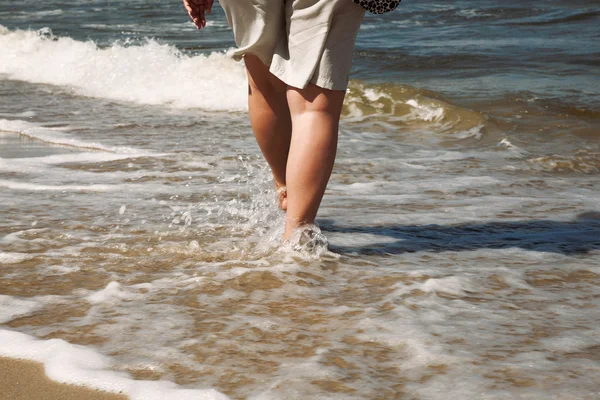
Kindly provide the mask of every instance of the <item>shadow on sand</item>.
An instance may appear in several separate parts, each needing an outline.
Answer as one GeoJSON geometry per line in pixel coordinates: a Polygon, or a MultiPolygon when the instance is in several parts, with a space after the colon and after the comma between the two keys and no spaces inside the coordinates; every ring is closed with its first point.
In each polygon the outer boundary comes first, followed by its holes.
{"type": "Polygon", "coordinates": [[[493,249],[519,248],[534,251],[558,253],[568,255],[582,255],[594,250],[600,250],[600,212],[586,212],[578,215],[574,221],[535,220],[504,222],[498,221],[482,223],[468,223],[453,225],[398,225],[360,226],[352,227],[336,225],[334,220],[320,220],[319,224],[323,232],[356,233],[383,236],[389,238],[384,241],[361,246],[344,246],[330,243],[330,249],[337,253],[344,253],[371,255],[399,254],[422,251],[438,252],[474,250],[486,248],[493,249]]]}

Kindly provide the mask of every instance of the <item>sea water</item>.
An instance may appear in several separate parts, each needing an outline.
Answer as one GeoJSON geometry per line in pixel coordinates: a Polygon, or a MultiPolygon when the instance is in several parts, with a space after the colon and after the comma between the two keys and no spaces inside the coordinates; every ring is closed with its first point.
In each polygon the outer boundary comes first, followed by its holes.
{"type": "Polygon", "coordinates": [[[354,67],[341,122],[338,158],[317,222],[325,240],[310,250],[281,247],[284,216],[277,208],[270,173],[253,138],[246,111],[246,80],[243,66],[225,54],[234,44],[221,9],[216,5],[205,30],[197,32],[178,1],[12,2],[0,0],[0,319],[0,355],[43,361],[51,379],[123,392],[137,399],[594,399],[600,397],[600,107],[599,7],[595,1],[502,2],[436,1],[403,2],[397,13],[367,17],[359,33],[354,67]]]}

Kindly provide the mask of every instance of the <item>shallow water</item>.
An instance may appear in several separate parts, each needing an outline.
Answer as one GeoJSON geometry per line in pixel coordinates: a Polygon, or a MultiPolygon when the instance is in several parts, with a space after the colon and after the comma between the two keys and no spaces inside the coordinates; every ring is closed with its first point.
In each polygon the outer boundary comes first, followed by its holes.
{"type": "Polygon", "coordinates": [[[344,109],[338,160],[317,221],[330,245],[315,252],[293,251],[279,246],[284,217],[277,209],[269,174],[252,136],[245,111],[244,68],[222,54],[233,43],[219,9],[206,32],[197,34],[178,5],[152,1],[45,3],[31,13],[27,3],[0,3],[0,151],[0,327],[47,340],[56,337],[111,357],[112,368],[139,379],[172,381],[188,389],[215,389],[234,399],[454,399],[477,398],[594,399],[600,395],[599,289],[600,281],[600,127],[597,26],[600,11],[594,2],[551,1],[541,10],[522,2],[476,4],[472,1],[403,3],[399,13],[367,19],[360,34],[354,75],[344,109]]]}

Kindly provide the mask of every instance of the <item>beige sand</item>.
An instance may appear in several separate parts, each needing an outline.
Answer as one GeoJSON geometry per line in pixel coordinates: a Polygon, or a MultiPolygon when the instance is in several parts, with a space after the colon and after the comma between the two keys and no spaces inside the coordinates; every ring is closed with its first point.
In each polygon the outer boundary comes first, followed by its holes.
{"type": "Polygon", "coordinates": [[[105,393],[90,389],[69,385],[60,384],[50,380],[45,375],[43,365],[30,361],[18,360],[0,357],[0,400],[125,400],[128,398],[121,395],[105,393]]]}

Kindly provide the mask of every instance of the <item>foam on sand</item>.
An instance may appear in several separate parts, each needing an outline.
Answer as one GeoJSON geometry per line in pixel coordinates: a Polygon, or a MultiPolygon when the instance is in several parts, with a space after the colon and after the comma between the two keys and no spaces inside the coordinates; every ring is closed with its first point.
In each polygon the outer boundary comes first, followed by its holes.
{"type": "Polygon", "coordinates": [[[30,400],[34,399],[55,400],[126,400],[126,396],[103,392],[83,387],[60,384],[49,379],[45,374],[43,365],[30,361],[0,357],[0,398],[14,400],[30,400]]]}
{"type": "Polygon", "coordinates": [[[56,382],[80,386],[84,386],[107,392],[123,393],[133,400],[225,400],[230,398],[213,389],[181,389],[175,383],[164,381],[137,381],[130,378],[126,373],[108,370],[111,366],[111,360],[89,348],[71,344],[59,339],[39,340],[19,332],[0,330],[0,356],[36,361],[44,364],[46,375],[56,382]]]}

